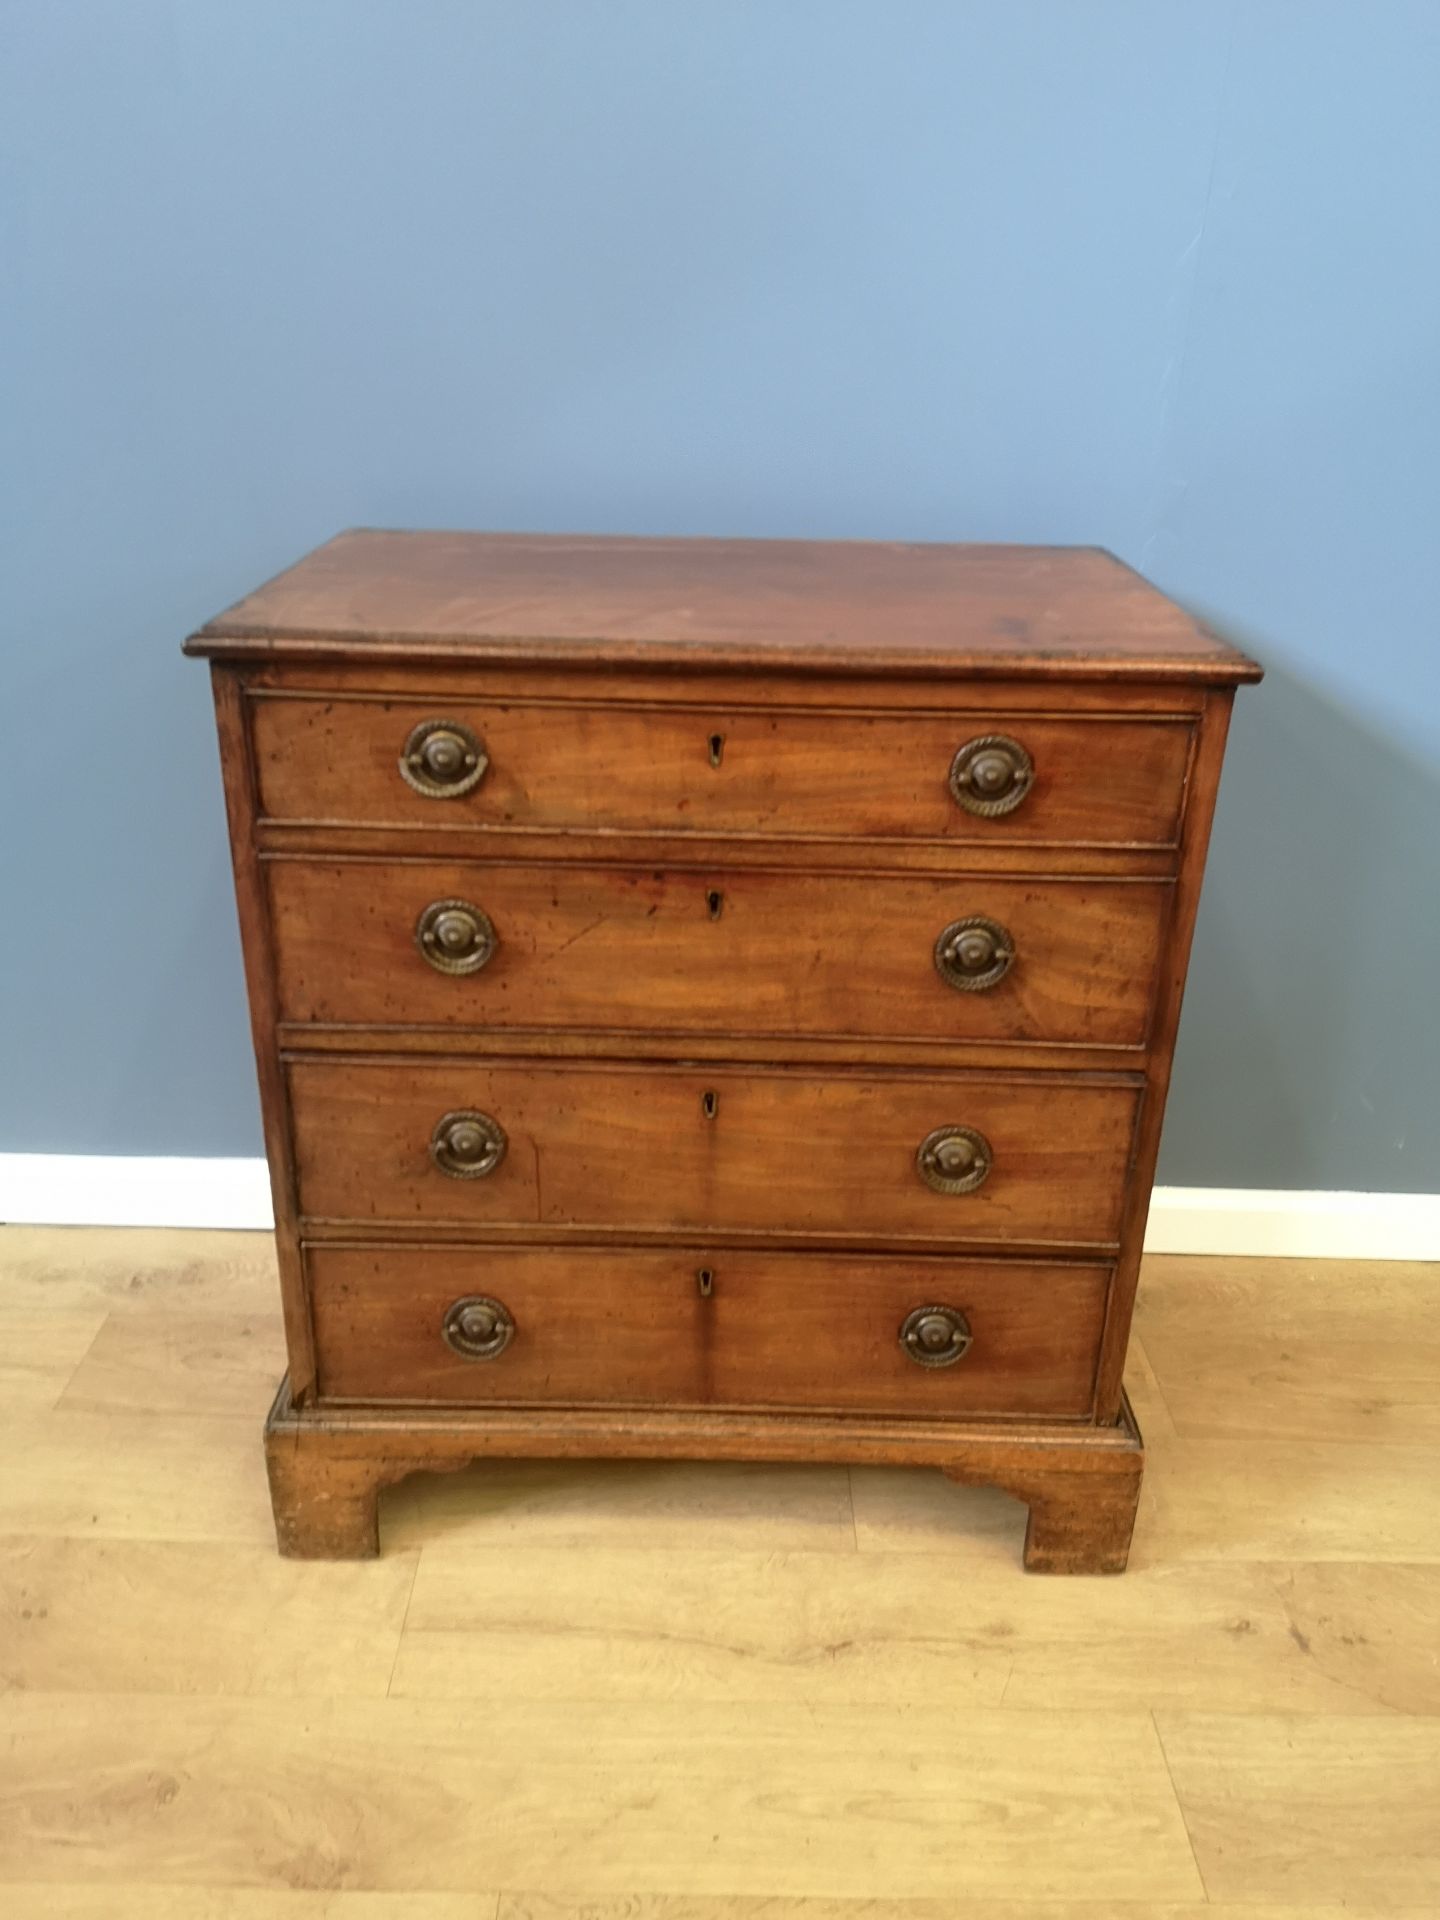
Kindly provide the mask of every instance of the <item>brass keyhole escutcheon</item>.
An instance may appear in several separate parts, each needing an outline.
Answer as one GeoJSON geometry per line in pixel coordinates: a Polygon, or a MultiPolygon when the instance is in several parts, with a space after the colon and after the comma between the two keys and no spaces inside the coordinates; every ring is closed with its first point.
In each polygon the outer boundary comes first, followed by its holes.
{"type": "Polygon", "coordinates": [[[936,968],[946,983],[960,991],[972,992],[985,991],[997,985],[1009,971],[1016,957],[1014,942],[1008,931],[999,923],[983,916],[969,916],[953,922],[943,930],[936,943],[934,954],[936,968]]]}
{"type": "Polygon", "coordinates": [[[696,1276],[698,1291],[701,1297],[709,1298],[713,1293],[715,1276],[713,1268],[707,1267],[699,1267],[696,1272],[696,1276]]]}
{"type": "Polygon", "coordinates": [[[906,1316],[899,1331],[899,1342],[906,1355],[919,1366],[932,1369],[952,1366],[967,1353],[972,1343],[972,1333],[965,1315],[955,1308],[943,1305],[930,1305],[916,1308],[906,1316]]]}
{"type": "Polygon", "coordinates": [[[424,960],[439,972],[459,976],[478,972],[491,961],[498,943],[493,923],[481,908],[463,900],[452,899],[432,902],[423,910],[416,924],[415,939],[424,960]]]}
{"type": "Polygon", "coordinates": [[[701,1103],[703,1116],[709,1120],[713,1120],[718,1112],[718,1093],[713,1090],[706,1090],[702,1095],[701,1103]]]}
{"type": "Polygon", "coordinates": [[[437,1169],[451,1178],[474,1179],[492,1175],[503,1161],[508,1147],[508,1138],[503,1128],[492,1116],[477,1110],[460,1110],[444,1115],[433,1130],[430,1143],[430,1156],[437,1169]]]}
{"type": "Polygon", "coordinates": [[[925,1184],[941,1194],[958,1195],[974,1191],[987,1179],[993,1167],[993,1151],[987,1138],[976,1129],[957,1124],[934,1129],[922,1142],[916,1154],[917,1171],[925,1184]]]}
{"type": "Polygon", "coordinates": [[[998,817],[1019,807],[1033,783],[1035,768],[1027,749],[1010,736],[996,734],[977,737],[961,746],[952,760],[948,784],[955,800],[965,811],[980,817],[998,817]]]}
{"type": "Polygon", "coordinates": [[[488,757],[476,733],[463,722],[436,718],[419,723],[408,736],[398,762],[400,774],[412,789],[426,797],[443,799],[463,796],[477,786],[488,768],[488,757]]]}
{"type": "Polygon", "coordinates": [[[708,916],[713,922],[720,919],[723,911],[724,901],[724,894],[719,889],[709,889],[706,896],[708,916]]]}
{"type": "Polygon", "coordinates": [[[721,764],[723,757],[725,742],[725,736],[721,733],[715,732],[710,734],[707,744],[708,758],[711,768],[718,768],[721,764]]]}
{"type": "Polygon", "coordinates": [[[446,1312],[441,1327],[442,1337],[452,1350],[468,1359],[487,1360],[498,1357],[508,1346],[515,1335],[516,1327],[513,1317],[503,1303],[491,1296],[477,1295],[457,1299],[446,1312]]]}

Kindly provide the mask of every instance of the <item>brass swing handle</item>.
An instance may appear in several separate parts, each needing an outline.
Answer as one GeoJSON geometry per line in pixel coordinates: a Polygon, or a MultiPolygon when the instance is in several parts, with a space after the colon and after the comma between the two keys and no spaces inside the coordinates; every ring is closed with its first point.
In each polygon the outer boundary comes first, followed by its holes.
{"type": "Polygon", "coordinates": [[[503,1162],[508,1146],[508,1138],[502,1126],[491,1116],[477,1110],[460,1110],[443,1115],[433,1130],[429,1146],[430,1157],[437,1170],[454,1179],[475,1179],[493,1174],[503,1162]]]}
{"type": "Polygon", "coordinates": [[[478,736],[466,723],[437,718],[423,721],[409,733],[397,763],[402,777],[414,791],[426,797],[441,799],[460,797],[474,789],[484,776],[490,761],[478,736]]]}
{"type": "Polygon", "coordinates": [[[953,922],[944,929],[937,940],[934,951],[935,966],[942,978],[956,990],[968,992],[986,991],[998,985],[1009,971],[1016,958],[1016,947],[1012,936],[1002,924],[983,916],[969,916],[953,922]]]}
{"type": "Polygon", "coordinates": [[[946,1305],[927,1305],[915,1309],[906,1316],[899,1331],[899,1342],[907,1357],[922,1367],[934,1369],[951,1366],[965,1356],[972,1344],[972,1332],[965,1315],[957,1309],[946,1305]]]}
{"type": "Polygon", "coordinates": [[[488,964],[497,949],[498,938],[489,916],[478,906],[460,899],[432,901],[421,913],[415,927],[415,940],[421,954],[428,964],[441,973],[459,976],[477,972],[488,964]]]}
{"type": "Polygon", "coordinates": [[[950,790],[959,807],[979,817],[997,817],[1018,808],[1029,792],[1035,776],[1034,764],[1028,751],[1014,738],[1001,734],[979,736],[962,745],[952,760],[949,779],[950,790]]]}
{"type": "Polygon", "coordinates": [[[485,1360],[496,1358],[508,1347],[516,1332],[515,1320],[502,1302],[491,1296],[477,1295],[457,1299],[446,1312],[441,1327],[442,1338],[453,1351],[468,1359],[485,1360]]]}
{"type": "Polygon", "coordinates": [[[924,1183],[941,1194],[956,1195],[973,1192],[988,1178],[994,1163],[993,1149],[985,1136],[976,1129],[958,1125],[949,1125],[934,1130],[925,1137],[916,1153],[917,1172],[924,1183]]]}

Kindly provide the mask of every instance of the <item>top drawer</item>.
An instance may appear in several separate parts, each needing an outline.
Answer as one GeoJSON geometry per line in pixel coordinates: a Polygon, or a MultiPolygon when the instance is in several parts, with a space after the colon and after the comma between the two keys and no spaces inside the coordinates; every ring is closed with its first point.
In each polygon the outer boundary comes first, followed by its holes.
{"type": "Polygon", "coordinates": [[[425,702],[331,695],[265,694],[253,701],[253,737],[261,816],[274,821],[436,828],[452,826],[835,839],[866,837],[970,843],[1169,847],[1177,840],[1192,724],[1188,717],[1060,718],[986,711],[872,715],[832,711],[607,704],[425,702]]]}

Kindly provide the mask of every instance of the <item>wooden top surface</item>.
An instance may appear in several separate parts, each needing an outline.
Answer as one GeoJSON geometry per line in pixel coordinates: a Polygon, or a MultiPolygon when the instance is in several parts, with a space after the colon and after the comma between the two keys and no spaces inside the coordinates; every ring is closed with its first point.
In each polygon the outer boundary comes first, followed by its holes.
{"type": "Polygon", "coordinates": [[[872,674],[1113,677],[1231,683],[1260,678],[1260,669],[1113,556],[1097,548],[638,538],[356,530],[341,534],[201,628],[185,645],[192,655],[243,660],[316,657],[397,661],[693,667],[872,674]]]}

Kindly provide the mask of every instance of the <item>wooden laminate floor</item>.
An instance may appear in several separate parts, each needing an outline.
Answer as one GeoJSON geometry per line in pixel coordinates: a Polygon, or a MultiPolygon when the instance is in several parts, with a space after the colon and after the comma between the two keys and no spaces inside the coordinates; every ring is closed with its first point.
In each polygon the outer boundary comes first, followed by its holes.
{"type": "Polygon", "coordinates": [[[281,1562],[273,1550],[258,1431],[282,1361],[269,1246],[260,1235],[17,1229],[0,1230],[0,1906],[8,1920],[381,1920],[876,1920],[1169,1920],[1440,1913],[1440,1271],[1415,1265],[1154,1259],[1147,1263],[1130,1384],[1151,1453],[1131,1572],[1112,1581],[1027,1578],[1018,1570],[1023,1508],[921,1472],[691,1465],[494,1465],[409,1483],[384,1497],[380,1562],[332,1566],[281,1562]]]}

